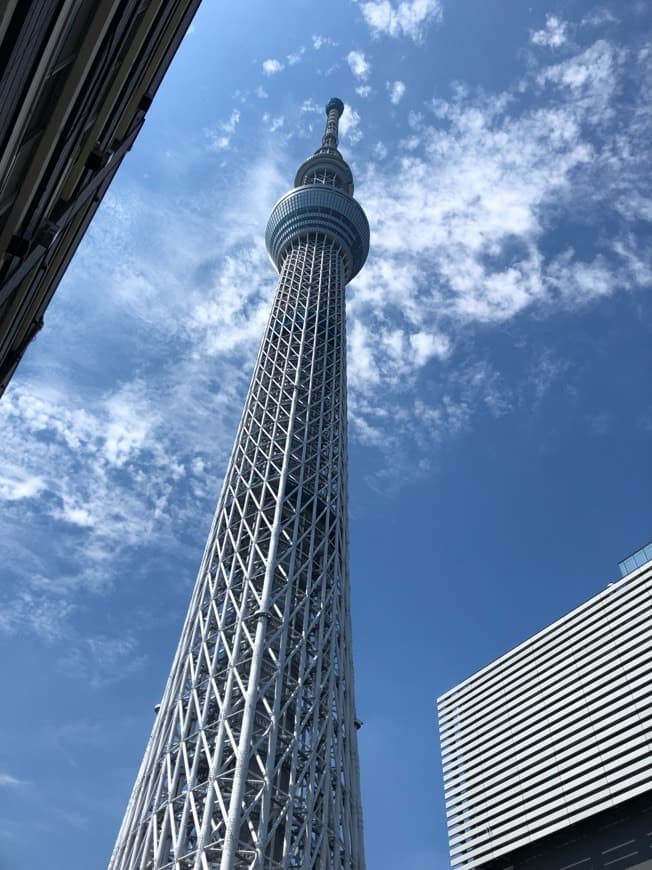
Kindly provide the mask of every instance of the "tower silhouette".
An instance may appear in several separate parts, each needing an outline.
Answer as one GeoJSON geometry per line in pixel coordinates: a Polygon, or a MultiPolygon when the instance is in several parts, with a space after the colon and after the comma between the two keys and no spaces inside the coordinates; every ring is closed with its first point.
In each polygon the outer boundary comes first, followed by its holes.
{"type": "Polygon", "coordinates": [[[338,98],[329,100],[322,146],[298,169],[294,187],[274,206],[266,231],[266,247],[280,277],[184,628],[152,733],[110,863],[110,870],[216,870],[296,868],[363,870],[364,862],[349,603],[347,486],[345,285],[362,269],[370,245],[367,216],[353,197],[353,175],[338,149],[338,122],[345,106],[338,98]]]}

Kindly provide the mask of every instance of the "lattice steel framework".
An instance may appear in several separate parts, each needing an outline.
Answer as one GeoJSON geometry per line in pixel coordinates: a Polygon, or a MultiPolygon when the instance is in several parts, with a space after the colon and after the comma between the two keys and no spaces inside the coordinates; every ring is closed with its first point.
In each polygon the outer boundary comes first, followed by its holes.
{"type": "Polygon", "coordinates": [[[265,239],[280,278],[188,614],[162,702],[110,864],[111,870],[188,870],[306,868],[364,870],[349,602],[347,498],[345,284],[365,263],[369,237],[367,219],[354,199],[351,172],[337,149],[338,120],[344,107],[338,99],[329,101],[323,146],[299,170],[295,188],[274,206],[265,239]]]}

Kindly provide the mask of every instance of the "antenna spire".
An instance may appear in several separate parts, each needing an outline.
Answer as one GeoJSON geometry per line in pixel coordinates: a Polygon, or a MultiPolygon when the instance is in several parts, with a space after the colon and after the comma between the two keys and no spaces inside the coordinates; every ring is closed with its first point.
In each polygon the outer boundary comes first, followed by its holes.
{"type": "Polygon", "coordinates": [[[331,98],[326,106],[326,110],[327,118],[325,131],[322,142],[322,147],[331,150],[337,150],[338,144],[338,132],[339,120],[344,110],[344,103],[338,98],[331,98]]]}

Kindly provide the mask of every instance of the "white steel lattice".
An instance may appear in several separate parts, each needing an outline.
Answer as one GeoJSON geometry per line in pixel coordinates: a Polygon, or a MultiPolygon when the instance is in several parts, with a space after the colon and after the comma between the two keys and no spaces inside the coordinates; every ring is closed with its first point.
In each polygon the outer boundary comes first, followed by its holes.
{"type": "Polygon", "coordinates": [[[279,256],[280,278],[184,629],[152,734],[110,864],[111,870],[201,870],[300,868],[364,870],[350,622],[348,560],[345,317],[344,289],[353,255],[334,234],[307,229],[301,226],[279,256]]]}

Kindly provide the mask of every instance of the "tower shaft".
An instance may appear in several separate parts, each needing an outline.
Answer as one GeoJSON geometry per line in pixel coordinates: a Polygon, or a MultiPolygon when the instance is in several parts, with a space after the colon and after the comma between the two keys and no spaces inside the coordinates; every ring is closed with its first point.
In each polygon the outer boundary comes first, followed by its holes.
{"type": "Polygon", "coordinates": [[[151,738],[111,860],[110,870],[217,870],[295,868],[364,870],[349,603],[347,486],[345,288],[353,256],[347,243],[314,221],[313,228],[304,227],[287,236],[278,254],[279,280],[191,604],[151,738]]]}

